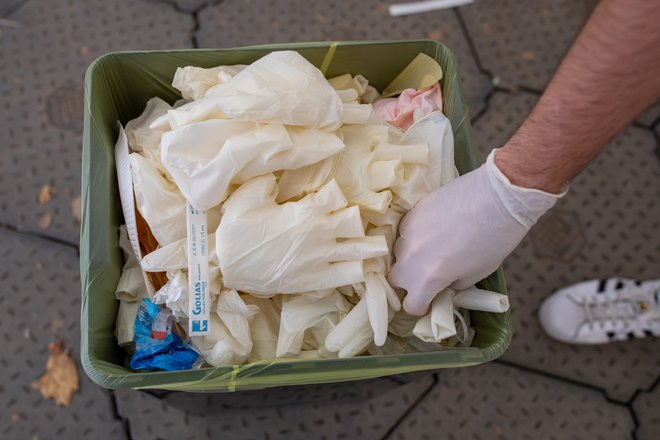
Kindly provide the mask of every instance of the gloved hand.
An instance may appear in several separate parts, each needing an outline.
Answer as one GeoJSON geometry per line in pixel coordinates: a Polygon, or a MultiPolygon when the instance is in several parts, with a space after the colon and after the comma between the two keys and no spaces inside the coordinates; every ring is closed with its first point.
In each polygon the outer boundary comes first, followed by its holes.
{"type": "Polygon", "coordinates": [[[496,270],[506,256],[515,248],[541,215],[551,208],[565,192],[557,195],[533,189],[514,186],[496,166],[494,159],[497,149],[488,156],[487,162],[479,168],[460,177],[436,190],[418,202],[414,208],[408,212],[399,225],[400,236],[394,246],[396,261],[387,277],[393,286],[407,289],[403,305],[404,311],[417,316],[424,315],[436,294],[448,286],[458,290],[466,289],[496,270]]]}

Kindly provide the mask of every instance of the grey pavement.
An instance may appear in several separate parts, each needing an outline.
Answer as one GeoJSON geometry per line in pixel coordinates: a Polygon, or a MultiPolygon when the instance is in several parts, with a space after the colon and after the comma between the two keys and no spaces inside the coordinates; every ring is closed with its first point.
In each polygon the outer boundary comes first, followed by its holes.
{"type": "Polygon", "coordinates": [[[532,231],[505,264],[514,321],[514,341],[502,359],[480,367],[410,374],[357,382],[283,388],[233,394],[191,394],[168,392],[105,391],[92,383],[80,368],[81,388],[66,409],[45,400],[29,385],[43,373],[49,342],[63,340],[77,358],[79,351],[80,285],[77,254],[79,226],[74,209],[80,192],[83,78],[86,67],[96,57],[115,50],[237,46],[262,43],[346,39],[434,38],[445,43],[457,56],[471,111],[480,157],[504,143],[526,117],[596,2],[592,0],[505,1],[479,0],[466,7],[395,19],[386,14],[387,1],[251,0],[0,0],[0,149],[0,279],[4,288],[0,302],[5,318],[0,323],[4,345],[0,358],[3,374],[0,383],[0,438],[7,439],[95,438],[100,439],[216,439],[416,438],[653,439],[660,438],[660,340],[649,339],[596,347],[576,347],[551,341],[540,329],[535,316],[542,299],[559,287],[585,279],[617,275],[643,279],[658,277],[660,222],[660,104],[656,104],[613,140],[604,153],[573,182],[570,193],[532,231]],[[49,200],[38,201],[45,184],[52,188],[49,200]]]}

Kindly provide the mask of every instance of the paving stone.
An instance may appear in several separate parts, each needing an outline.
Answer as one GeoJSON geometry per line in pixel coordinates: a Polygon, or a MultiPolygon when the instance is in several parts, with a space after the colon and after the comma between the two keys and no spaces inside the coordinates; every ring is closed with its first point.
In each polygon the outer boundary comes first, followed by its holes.
{"type": "Polygon", "coordinates": [[[395,439],[499,439],[621,439],[630,438],[634,425],[626,407],[608,403],[601,393],[567,383],[496,364],[491,363],[482,366],[442,371],[439,382],[433,389],[410,413],[394,431],[390,438],[395,439]]]}
{"type": "Polygon", "coordinates": [[[328,2],[323,0],[225,0],[218,4],[204,9],[199,14],[200,27],[197,33],[197,39],[200,47],[232,47],[244,45],[308,41],[410,39],[428,38],[441,41],[455,53],[459,63],[462,82],[472,114],[476,114],[483,106],[483,99],[491,87],[488,78],[478,70],[456,16],[452,10],[447,10],[394,18],[388,15],[387,7],[390,2],[379,0],[347,0],[340,2],[328,2]]]}
{"type": "Polygon", "coordinates": [[[660,383],[656,383],[655,388],[649,391],[641,393],[637,397],[633,403],[633,409],[639,421],[639,426],[636,433],[638,440],[656,440],[660,432],[660,383]]]}
{"type": "Polygon", "coordinates": [[[4,133],[0,144],[3,150],[0,160],[0,222],[43,233],[73,242],[78,242],[78,225],[72,213],[71,204],[80,193],[80,173],[83,102],[83,81],[85,70],[92,60],[104,53],[120,50],[156,49],[191,47],[192,16],[175,12],[170,6],[151,2],[123,0],[119,2],[71,0],[58,2],[56,7],[49,0],[32,0],[22,4],[8,18],[19,23],[19,27],[0,27],[0,104],[0,132],[4,133]],[[55,187],[51,200],[42,206],[37,203],[38,194],[45,184],[55,187]]]}
{"type": "Polygon", "coordinates": [[[648,127],[652,127],[656,123],[660,123],[660,101],[657,102],[644,111],[644,112],[637,117],[637,122],[648,127]]]}
{"type": "Polygon", "coordinates": [[[217,3],[223,0],[156,0],[158,1],[171,4],[183,11],[191,13],[197,10],[206,5],[217,3]]]}
{"type": "Polygon", "coordinates": [[[432,374],[426,373],[402,384],[388,378],[384,378],[346,383],[290,387],[228,394],[201,394],[171,393],[160,399],[146,393],[126,390],[117,391],[119,413],[128,419],[133,440],[158,438],[164,440],[208,439],[219,438],[246,439],[338,439],[342,438],[381,439],[385,434],[417,399],[433,384],[432,374]]]}
{"type": "Polygon", "coordinates": [[[459,9],[464,18],[482,66],[494,75],[498,84],[511,89],[520,86],[543,90],[566,52],[577,35],[584,21],[588,17],[596,2],[592,0],[501,0],[495,1],[482,0],[459,9]]]}
{"type": "Polygon", "coordinates": [[[7,15],[17,7],[25,0],[0,0],[0,17],[3,17],[7,15]]]}
{"type": "MultiPolygon", "coordinates": [[[[537,319],[537,311],[543,299],[557,289],[587,279],[615,276],[648,279],[659,277],[657,261],[660,249],[660,163],[654,153],[656,141],[651,131],[637,128],[626,128],[587,169],[572,182],[570,192],[537,225],[505,263],[505,273],[509,289],[514,325],[514,340],[503,359],[604,388],[612,398],[628,400],[635,390],[648,387],[655,380],[660,369],[660,339],[639,340],[596,346],[573,346],[553,341],[542,332],[537,319]]],[[[498,93],[490,100],[488,112],[475,124],[475,135],[483,159],[490,148],[504,144],[529,112],[537,99],[535,95],[523,93],[512,95],[498,93]]]]}
{"type": "Polygon", "coordinates": [[[81,439],[86,438],[125,439],[122,422],[115,417],[110,395],[88,379],[79,364],[80,316],[80,287],[78,258],[75,249],[0,228],[0,241],[3,245],[0,251],[0,279],[4,288],[4,294],[0,296],[0,307],[4,317],[0,322],[3,348],[0,352],[2,375],[0,382],[0,405],[3,409],[0,419],[0,437],[6,440],[17,439],[81,439]],[[47,349],[49,342],[63,341],[76,360],[80,379],[80,389],[73,397],[69,407],[59,407],[51,400],[44,400],[38,390],[31,388],[31,383],[44,373],[49,353],[47,349]]]}

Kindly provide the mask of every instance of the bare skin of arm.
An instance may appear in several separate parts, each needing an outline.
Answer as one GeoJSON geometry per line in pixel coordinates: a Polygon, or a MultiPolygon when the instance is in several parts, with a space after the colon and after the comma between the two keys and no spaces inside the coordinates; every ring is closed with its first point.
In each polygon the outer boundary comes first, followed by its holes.
{"type": "Polygon", "coordinates": [[[660,98],[660,0],[602,0],[588,21],[529,117],[496,156],[496,164],[512,183],[522,187],[535,188],[554,193],[560,192],[563,185],[577,175],[602,149],[606,143],[644,109],[660,98]]]}

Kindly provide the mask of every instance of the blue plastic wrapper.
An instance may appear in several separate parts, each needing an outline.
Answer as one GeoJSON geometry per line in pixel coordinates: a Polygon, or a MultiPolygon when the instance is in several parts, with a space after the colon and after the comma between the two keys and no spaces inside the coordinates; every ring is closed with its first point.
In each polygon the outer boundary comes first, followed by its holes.
{"type": "Polygon", "coordinates": [[[131,368],[135,370],[154,370],[158,369],[169,371],[191,369],[201,356],[189,345],[183,342],[181,338],[171,331],[171,327],[163,328],[162,309],[157,305],[145,298],[138,311],[134,326],[135,336],[135,352],[130,361],[131,368]]]}

